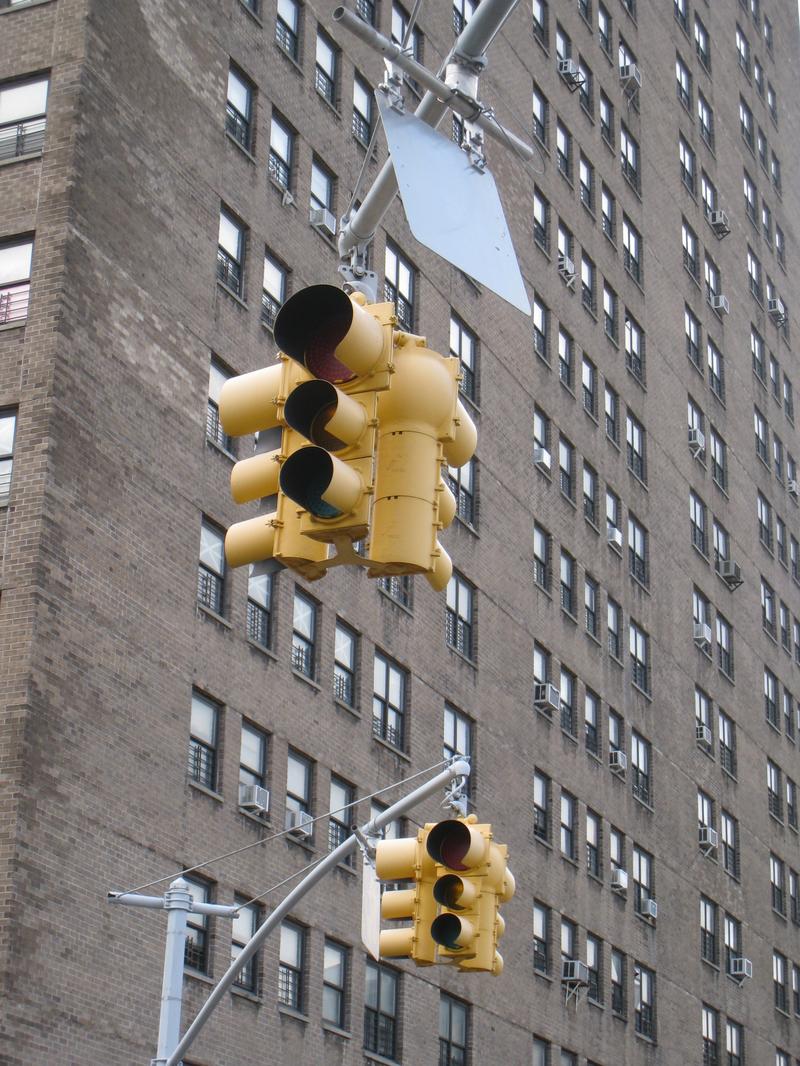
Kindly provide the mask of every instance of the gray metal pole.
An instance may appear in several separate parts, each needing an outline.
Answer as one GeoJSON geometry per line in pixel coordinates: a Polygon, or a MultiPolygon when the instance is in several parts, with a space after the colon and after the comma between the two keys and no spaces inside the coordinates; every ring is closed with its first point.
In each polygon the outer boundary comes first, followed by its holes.
{"type": "MultiPolygon", "coordinates": [[[[293,909],[297,902],[329,872],[356,849],[358,842],[356,836],[352,835],[327,855],[269,915],[224,974],[168,1059],[164,1062],[164,1066],[177,1066],[240,971],[269,935],[293,909]]],[[[470,775],[469,762],[457,759],[442,772],[389,807],[363,826],[360,831],[365,837],[373,836],[397,817],[418,804],[457,777],[470,775]]]]}
{"type": "Polygon", "coordinates": [[[168,913],[158,1041],[156,1058],[151,1061],[151,1066],[163,1066],[180,1039],[184,962],[187,921],[187,914],[191,906],[192,898],[188,884],[183,878],[179,877],[171,883],[164,897],[163,906],[168,913]]]}
{"type": "MultiPolygon", "coordinates": [[[[341,228],[338,247],[341,258],[345,258],[352,250],[369,241],[389,208],[398,188],[392,162],[390,158],[384,164],[358,210],[341,228]]],[[[485,51],[516,5],[519,0],[483,0],[457,39],[442,66],[442,70],[455,57],[467,63],[481,61],[485,51]]],[[[415,112],[416,116],[435,128],[447,111],[447,106],[427,91],[415,112]]]]}
{"type": "Polygon", "coordinates": [[[401,47],[380,33],[348,9],[340,6],[334,10],[332,17],[410,76],[443,103],[494,138],[512,148],[527,161],[538,158],[538,154],[532,147],[499,124],[493,116],[483,112],[476,112],[476,107],[417,61],[406,54],[401,47]]]}

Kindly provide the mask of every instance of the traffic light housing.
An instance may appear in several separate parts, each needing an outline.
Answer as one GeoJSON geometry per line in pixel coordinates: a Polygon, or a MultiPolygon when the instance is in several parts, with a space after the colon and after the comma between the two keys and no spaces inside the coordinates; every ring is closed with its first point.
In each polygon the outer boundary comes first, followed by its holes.
{"type": "Polygon", "coordinates": [[[435,962],[436,946],[430,932],[437,910],[433,889],[436,876],[435,865],[426,848],[427,827],[419,830],[417,837],[378,841],[376,846],[375,867],[377,877],[381,882],[414,881],[414,888],[384,890],[381,897],[381,917],[386,920],[399,920],[410,919],[410,924],[380,931],[380,957],[385,958],[410,958],[418,965],[431,965],[435,962]]]}
{"type": "Polygon", "coordinates": [[[430,927],[431,937],[437,945],[440,960],[449,959],[462,971],[489,972],[498,976],[503,970],[503,958],[497,950],[497,943],[505,928],[505,921],[499,913],[499,905],[512,897],[515,890],[514,878],[507,866],[507,846],[494,843],[490,824],[478,824],[475,814],[462,819],[450,819],[429,827],[426,845],[429,854],[436,864],[437,875],[433,888],[434,899],[441,909],[430,927]]]}

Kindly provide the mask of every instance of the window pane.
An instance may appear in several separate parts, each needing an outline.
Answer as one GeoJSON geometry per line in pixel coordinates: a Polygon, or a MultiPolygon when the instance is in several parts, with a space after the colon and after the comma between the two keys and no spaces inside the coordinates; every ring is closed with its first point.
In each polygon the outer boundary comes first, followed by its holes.
{"type": "Polygon", "coordinates": [[[32,240],[0,248],[0,285],[26,280],[30,278],[33,244],[32,240]]]}
{"type": "Polygon", "coordinates": [[[38,80],[14,84],[0,89],[0,125],[43,114],[46,110],[46,105],[49,83],[47,78],[38,80]]]}

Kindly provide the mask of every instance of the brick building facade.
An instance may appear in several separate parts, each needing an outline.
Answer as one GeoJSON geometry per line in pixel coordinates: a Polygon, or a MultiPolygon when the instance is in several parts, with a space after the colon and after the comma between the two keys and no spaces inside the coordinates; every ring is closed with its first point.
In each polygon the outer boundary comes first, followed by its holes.
{"type": "MultiPolygon", "coordinates": [[[[274,0],[0,0],[0,965],[6,1062],[129,1066],[155,1054],[164,917],[107,905],[106,890],[134,887],[197,865],[192,890],[215,901],[249,900],[298,871],[340,838],[338,822],[321,816],[310,837],[280,836],[288,811],[319,815],[352,800],[364,821],[371,793],[469,747],[475,808],[510,847],[518,894],[506,907],[505,972],[499,979],[368,963],[360,943],[359,865],[344,866],[307,899],[216,1014],[189,1057],[194,1065],[478,1062],[483,1058],[557,1066],[694,1062],[794,1066],[800,1061],[800,855],[797,806],[800,633],[800,540],[793,395],[800,128],[793,98],[800,55],[796,11],[781,0],[583,0],[520,5],[492,45],[481,94],[505,124],[541,145],[543,166],[527,166],[495,144],[489,152],[534,310],[532,322],[415,243],[396,201],[377,236],[371,260],[406,324],[464,362],[463,390],[480,432],[475,464],[455,474],[461,515],[444,539],[457,571],[447,598],[420,580],[383,585],[343,570],[310,584],[284,570],[269,585],[220,564],[220,535],[241,515],[228,494],[233,449],[215,419],[219,382],[273,361],[272,320],[283,298],[310,283],[336,282],[336,243],[308,221],[309,205],[342,215],[366,155],[382,63],[333,24],[330,7],[274,0]],[[567,997],[561,957],[588,963],[588,989],[567,997]],[[269,789],[268,816],[242,809],[243,785],[269,789]]],[[[187,959],[186,1018],[192,1017],[271,894],[238,921],[195,923],[187,959]]],[[[436,69],[470,3],[423,5],[412,42],[427,67],[436,69]]],[[[385,33],[402,34],[410,12],[391,0],[359,0],[358,11],[385,33]]],[[[386,157],[380,136],[367,181],[386,157]]]]}

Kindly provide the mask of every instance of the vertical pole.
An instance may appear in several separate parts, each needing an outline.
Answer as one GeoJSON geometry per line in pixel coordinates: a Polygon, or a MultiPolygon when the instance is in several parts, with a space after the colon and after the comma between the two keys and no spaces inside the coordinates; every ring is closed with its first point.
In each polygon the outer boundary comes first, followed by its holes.
{"type": "Polygon", "coordinates": [[[191,906],[192,899],[188,884],[184,879],[179,877],[170,886],[164,897],[164,908],[168,913],[157,1053],[157,1057],[151,1061],[151,1066],[164,1066],[179,1043],[180,1038],[184,961],[187,924],[187,914],[191,906]]]}

